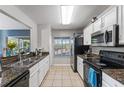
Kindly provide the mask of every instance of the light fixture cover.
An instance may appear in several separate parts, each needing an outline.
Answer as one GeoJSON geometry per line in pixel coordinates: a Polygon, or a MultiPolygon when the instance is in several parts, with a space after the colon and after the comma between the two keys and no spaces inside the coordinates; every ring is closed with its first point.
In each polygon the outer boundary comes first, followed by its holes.
{"type": "Polygon", "coordinates": [[[73,13],[74,6],[61,6],[62,18],[62,24],[67,25],[65,24],[70,24],[72,15],[73,13]]]}

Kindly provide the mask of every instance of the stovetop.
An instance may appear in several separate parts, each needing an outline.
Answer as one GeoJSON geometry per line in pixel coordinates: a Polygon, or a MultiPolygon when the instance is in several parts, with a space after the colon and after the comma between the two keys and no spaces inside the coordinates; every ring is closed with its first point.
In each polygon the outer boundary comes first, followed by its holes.
{"type": "Polygon", "coordinates": [[[84,60],[84,63],[86,63],[99,69],[107,68],[109,67],[105,64],[100,62],[100,59],[95,58],[97,59],[93,58],[88,58],[84,60]]]}
{"type": "Polygon", "coordinates": [[[124,53],[120,52],[106,51],[102,51],[104,50],[100,51],[99,56],[101,57],[97,58],[99,57],[88,57],[84,59],[84,63],[85,62],[97,68],[102,69],[109,69],[107,68],[112,69],[124,69],[124,53]]]}

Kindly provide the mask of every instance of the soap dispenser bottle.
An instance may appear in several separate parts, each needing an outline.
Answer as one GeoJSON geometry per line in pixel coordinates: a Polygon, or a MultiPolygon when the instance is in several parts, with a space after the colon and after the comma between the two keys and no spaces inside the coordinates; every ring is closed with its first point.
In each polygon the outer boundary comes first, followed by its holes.
{"type": "Polygon", "coordinates": [[[6,48],[3,48],[3,57],[6,57],[6,48]]]}

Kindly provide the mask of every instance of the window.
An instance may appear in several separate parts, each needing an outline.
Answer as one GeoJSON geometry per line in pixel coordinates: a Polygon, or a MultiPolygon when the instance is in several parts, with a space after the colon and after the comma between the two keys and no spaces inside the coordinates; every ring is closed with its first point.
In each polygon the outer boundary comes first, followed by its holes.
{"type": "Polygon", "coordinates": [[[28,37],[24,36],[23,37],[19,36],[21,37],[7,37],[7,46],[9,42],[15,42],[16,46],[13,48],[14,53],[16,54],[20,51],[18,50],[22,48],[26,49],[27,52],[31,51],[30,50],[30,37],[26,36],[28,37]]]}
{"type": "Polygon", "coordinates": [[[55,37],[54,40],[54,55],[57,56],[70,56],[70,52],[72,51],[70,51],[71,47],[70,42],[70,37],[55,37]]]}

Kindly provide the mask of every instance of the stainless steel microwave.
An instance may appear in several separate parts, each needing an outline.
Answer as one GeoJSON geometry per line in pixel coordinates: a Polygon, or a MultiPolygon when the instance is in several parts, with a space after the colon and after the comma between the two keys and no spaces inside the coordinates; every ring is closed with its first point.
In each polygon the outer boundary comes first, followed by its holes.
{"type": "Polygon", "coordinates": [[[92,46],[118,46],[119,42],[119,25],[116,24],[108,27],[107,27],[104,29],[91,34],[91,42],[92,46]]]}

